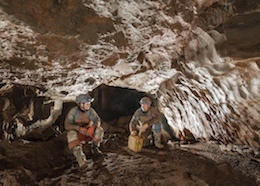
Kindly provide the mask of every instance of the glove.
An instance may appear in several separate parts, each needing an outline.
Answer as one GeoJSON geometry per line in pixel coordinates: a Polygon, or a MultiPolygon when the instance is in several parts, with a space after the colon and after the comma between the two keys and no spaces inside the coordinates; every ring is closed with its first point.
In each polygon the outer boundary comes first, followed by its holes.
{"type": "Polygon", "coordinates": [[[79,130],[80,133],[84,135],[86,135],[88,133],[88,129],[84,127],[80,127],[79,130]]]}
{"type": "Polygon", "coordinates": [[[134,129],[131,133],[132,136],[136,136],[137,135],[137,131],[135,130],[134,129]]]}
{"type": "Polygon", "coordinates": [[[93,138],[95,130],[95,127],[93,125],[91,126],[87,129],[87,134],[86,135],[92,138],[93,138]]]}

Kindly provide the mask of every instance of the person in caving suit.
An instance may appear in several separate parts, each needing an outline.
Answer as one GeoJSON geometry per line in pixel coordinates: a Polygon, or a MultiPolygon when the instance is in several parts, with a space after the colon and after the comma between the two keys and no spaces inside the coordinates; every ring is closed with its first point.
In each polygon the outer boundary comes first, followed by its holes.
{"type": "Polygon", "coordinates": [[[99,148],[100,143],[103,139],[104,130],[101,126],[100,118],[96,112],[91,106],[91,102],[95,100],[87,94],[82,94],[76,97],[76,101],[77,106],[73,107],[68,113],[65,120],[64,126],[67,131],[67,140],[69,149],[71,150],[74,156],[75,156],[80,168],[83,168],[87,166],[86,156],[83,150],[82,145],[87,142],[92,142],[92,151],[100,156],[102,153],[99,148]]]}
{"type": "Polygon", "coordinates": [[[134,135],[134,136],[138,135],[142,137],[144,141],[143,143],[143,147],[147,147],[151,144],[152,138],[154,141],[154,145],[158,148],[163,148],[164,146],[161,142],[161,135],[162,137],[161,130],[162,130],[160,114],[158,110],[151,106],[152,102],[150,98],[145,96],[145,97],[141,98],[139,102],[141,106],[136,110],[131,119],[129,125],[130,135],[134,135]]]}

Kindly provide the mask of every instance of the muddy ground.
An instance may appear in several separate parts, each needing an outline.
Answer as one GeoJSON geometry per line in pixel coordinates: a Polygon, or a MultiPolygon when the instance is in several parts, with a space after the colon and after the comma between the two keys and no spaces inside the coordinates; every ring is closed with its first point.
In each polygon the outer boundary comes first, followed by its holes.
{"type": "Polygon", "coordinates": [[[114,136],[105,140],[101,147],[105,155],[97,157],[90,153],[88,146],[84,147],[88,157],[88,169],[80,170],[74,158],[67,148],[64,134],[47,141],[31,142],[20,140],[9,143],[5,141],[0,141],[0,185],[8,186],[29,185],[118,185],[178,185],[182,186],[189,185],[249,185],[251,186],[260,184],[260,170],[259,161],[249,156],[247,157],[230,152],[226,153],[220,150],[219,145],[214,142],[186,144],[180,145],[180,142],[168,142],[166,147],[162,151],[153,147],[143,149],[141,152],[135,153],[129,150],[126,146],[127,141],[120,141],[114,136]]]}

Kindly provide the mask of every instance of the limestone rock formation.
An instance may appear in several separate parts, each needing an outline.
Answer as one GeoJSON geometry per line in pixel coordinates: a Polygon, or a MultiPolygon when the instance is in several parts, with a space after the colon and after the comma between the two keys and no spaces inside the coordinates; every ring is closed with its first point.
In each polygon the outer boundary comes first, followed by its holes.
{"type": "MultiPolygon", "coordinates": [[[[1,92],[5,91],[10,84],[17,84],[36,87],[46,90],[41,96],[45,96],[53,100],[73,100],[73,97],[83,92],[93,91],[102,84],[109,86],[133,89],[150,95],[157,100],[156,103],[174,132],[177,138],[185,138],[185,130],[190,131],[197,141],[201,139],[207,140],[214,139],[226,143],[232,142],[238,144],[259,147],[259,124],[260,118],[259,95],[260,89],[259,50],[259,1],[243,2],[239,0],[191,1],[120,1],[71,0],[53,1],[17,1],[0,0],[0,40],[1,92]]],[[[9,100],[4,100],[6,106],[9,100]]],[[[12,115],[18,114],[14,111],[12,115]]],[[[6,109],[5,105],[2,110],[6,109]]]]}
{"type": "MultiPolygon", "coordinates": [[[[185,185],[259,185],[260,181],[259,161],[260,135],[260,46],[260,5],[259,0],[111,0],[46,0],[42,1],[20,0],[0,0],[0,161],[0,184],[5,185],[185,185]],[[79,172],[67,147],[63,122],[68,111],[74,104],[75,96],[88,92],[96,99],[92,104],[101,117],[105,133],[105,139],[102,146],[106,156],[101,162],[88,153],[88,169],[83,173],[79,172]],[[140,154],[129,152],[125,145],[129,134],[128,123],[133,113],[139,106],[138,101],[143,96],[150,96],[162,115],[166,150],[145,149],[140,154]]],[[[83,151],[91,151],[87,147],[83,151]]]]}

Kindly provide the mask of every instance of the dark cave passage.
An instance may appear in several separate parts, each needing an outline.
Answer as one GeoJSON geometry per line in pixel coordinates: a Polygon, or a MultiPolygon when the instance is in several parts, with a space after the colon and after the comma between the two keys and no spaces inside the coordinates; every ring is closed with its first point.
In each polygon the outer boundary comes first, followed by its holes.
{"type": "Polygon", "coordinates": [[[108,122],[114,119],[119,118],[123,116],[129,116],[133,114],[138,107],[139,109],[139,101],[143,96],[147,96],[152,97],[147,94],[143,92],[140,92],[136,90],[132,89],[117,87],[113,87],[102,84],[90,93],[95,99],[95,100],[92,105],[100,116],[103,121],[108,122]]]}
{"type": "MultiPolygon", "coordinates": [[[[155,98],[154,100],[152,95],[132,89],[108,86],[103,84],[98,87],[89,93],[95,100],[92,104],[92,106],[96,111],[100,117],[103,125],[107,134],[121,134],[122,139],[126,139],[128,134],[128,124],[133,114],[140,106],[139,101],[143,96],[151,97],[153,102],[152,105],[154,106],[158,105],[155,98]]],[[[1,126],[0,134],[3,139],[2,123],[7,120],[10,125],[10,133],[14,133],[15,128],[14,119],[18,117],[24,126],[28,126],[40,120],[47,120],[51,113],[51,109],[54,105],[53,101],[49,97],[37,96],[37,88],[28,86],[23,86],[15,85],[14,87],[1,96],[2,109],[3,111],[0,116],[1,126]],[[29,120],[30,113],[34,113],[29,120]]],[[[64,131],[64,121],[66,116],[70,109],[76,105],[74,102],[64,102],[61,115],[50,125],[46,129],[46,125],[42,129],[27,133],[23,138],[30,140],[48,140],[57,134],[57,125],[61,132],[64,131]]],[[[163,114],[161,114],[163,127],[170,135],[173,139],[173,134],[163,114]]]]}
{"type": "MultiPolygon", "coordinates": [[[[18,116],[23,120],[23,124],[27,126],[38,120],[47,119],[50,114],[50,109],[53,105],[53,101],[47,104],[43,101],[51,99],[47,97],[37,97],[37,89],[34,87],[15,85],[14,87],[6,92],[2,95],[0,100],[2,104],[1,110],[5,110],[1,114],[1,124],[4,120],[12,123],[13,117],[18,116]],[[29,120],[27,116],[30,109],[30,100],[33,101],[33,117],[29,120]]],[[[143,92],[140,92],[136,90],[125,88],[116,87],[112,87],[102,84],[91,92],[88,93],[95,99],[92,106],[96,111],[99,115],[102,121],[111,124],[111,120],[117,120],[123,116],[125,123],[129,121],[131,116],[139,106],[139,100],[144,96],[150,96],[143,92]]],[[[67,114],[70,109],[75,106],[75,102],[63,102],[63,108],[62,113],[59,117],[50,128],[52,128],[58,125],[61,131],[65,130],[64,129],[64,121],[67,114]]],[[[26,136],[30,139],[48,139],[54,134],[52,130],[47,130],[45,135],[45,130],[40,132],[40,135],[31,134],[26,136]]],[[[1,138],[3,137],[2,130],[1,132],[1,138]]],[[[112,123],[116,126],[118,124],[112,123]]]]}
{"type": "MultiPolygon", "coordinates": [[[[102,84],[91,92],[90,95],[96,100],[92,103],[92,107],[97,111],[103,122],[103,126],[105,129],[105,134],[116,134],[122,138],[127,140],[128,132],[128,124],[133,114],[140,106],[139,101],[143,96],[149,96],[152,100],[152,106],[157,107],[157,100],[153,98],[153,96],[144,92],[140,92],[136,90],[127,88],[117,87],[108,86],[104,84],[102,84]],[[106,123],[108,124],[110,129],[106,130],[106,123]]],[[[176,139],[172,130],[167,122],[167,120],[161,112],[161,123],[164,129],[171,139],[176,139]]]]}

